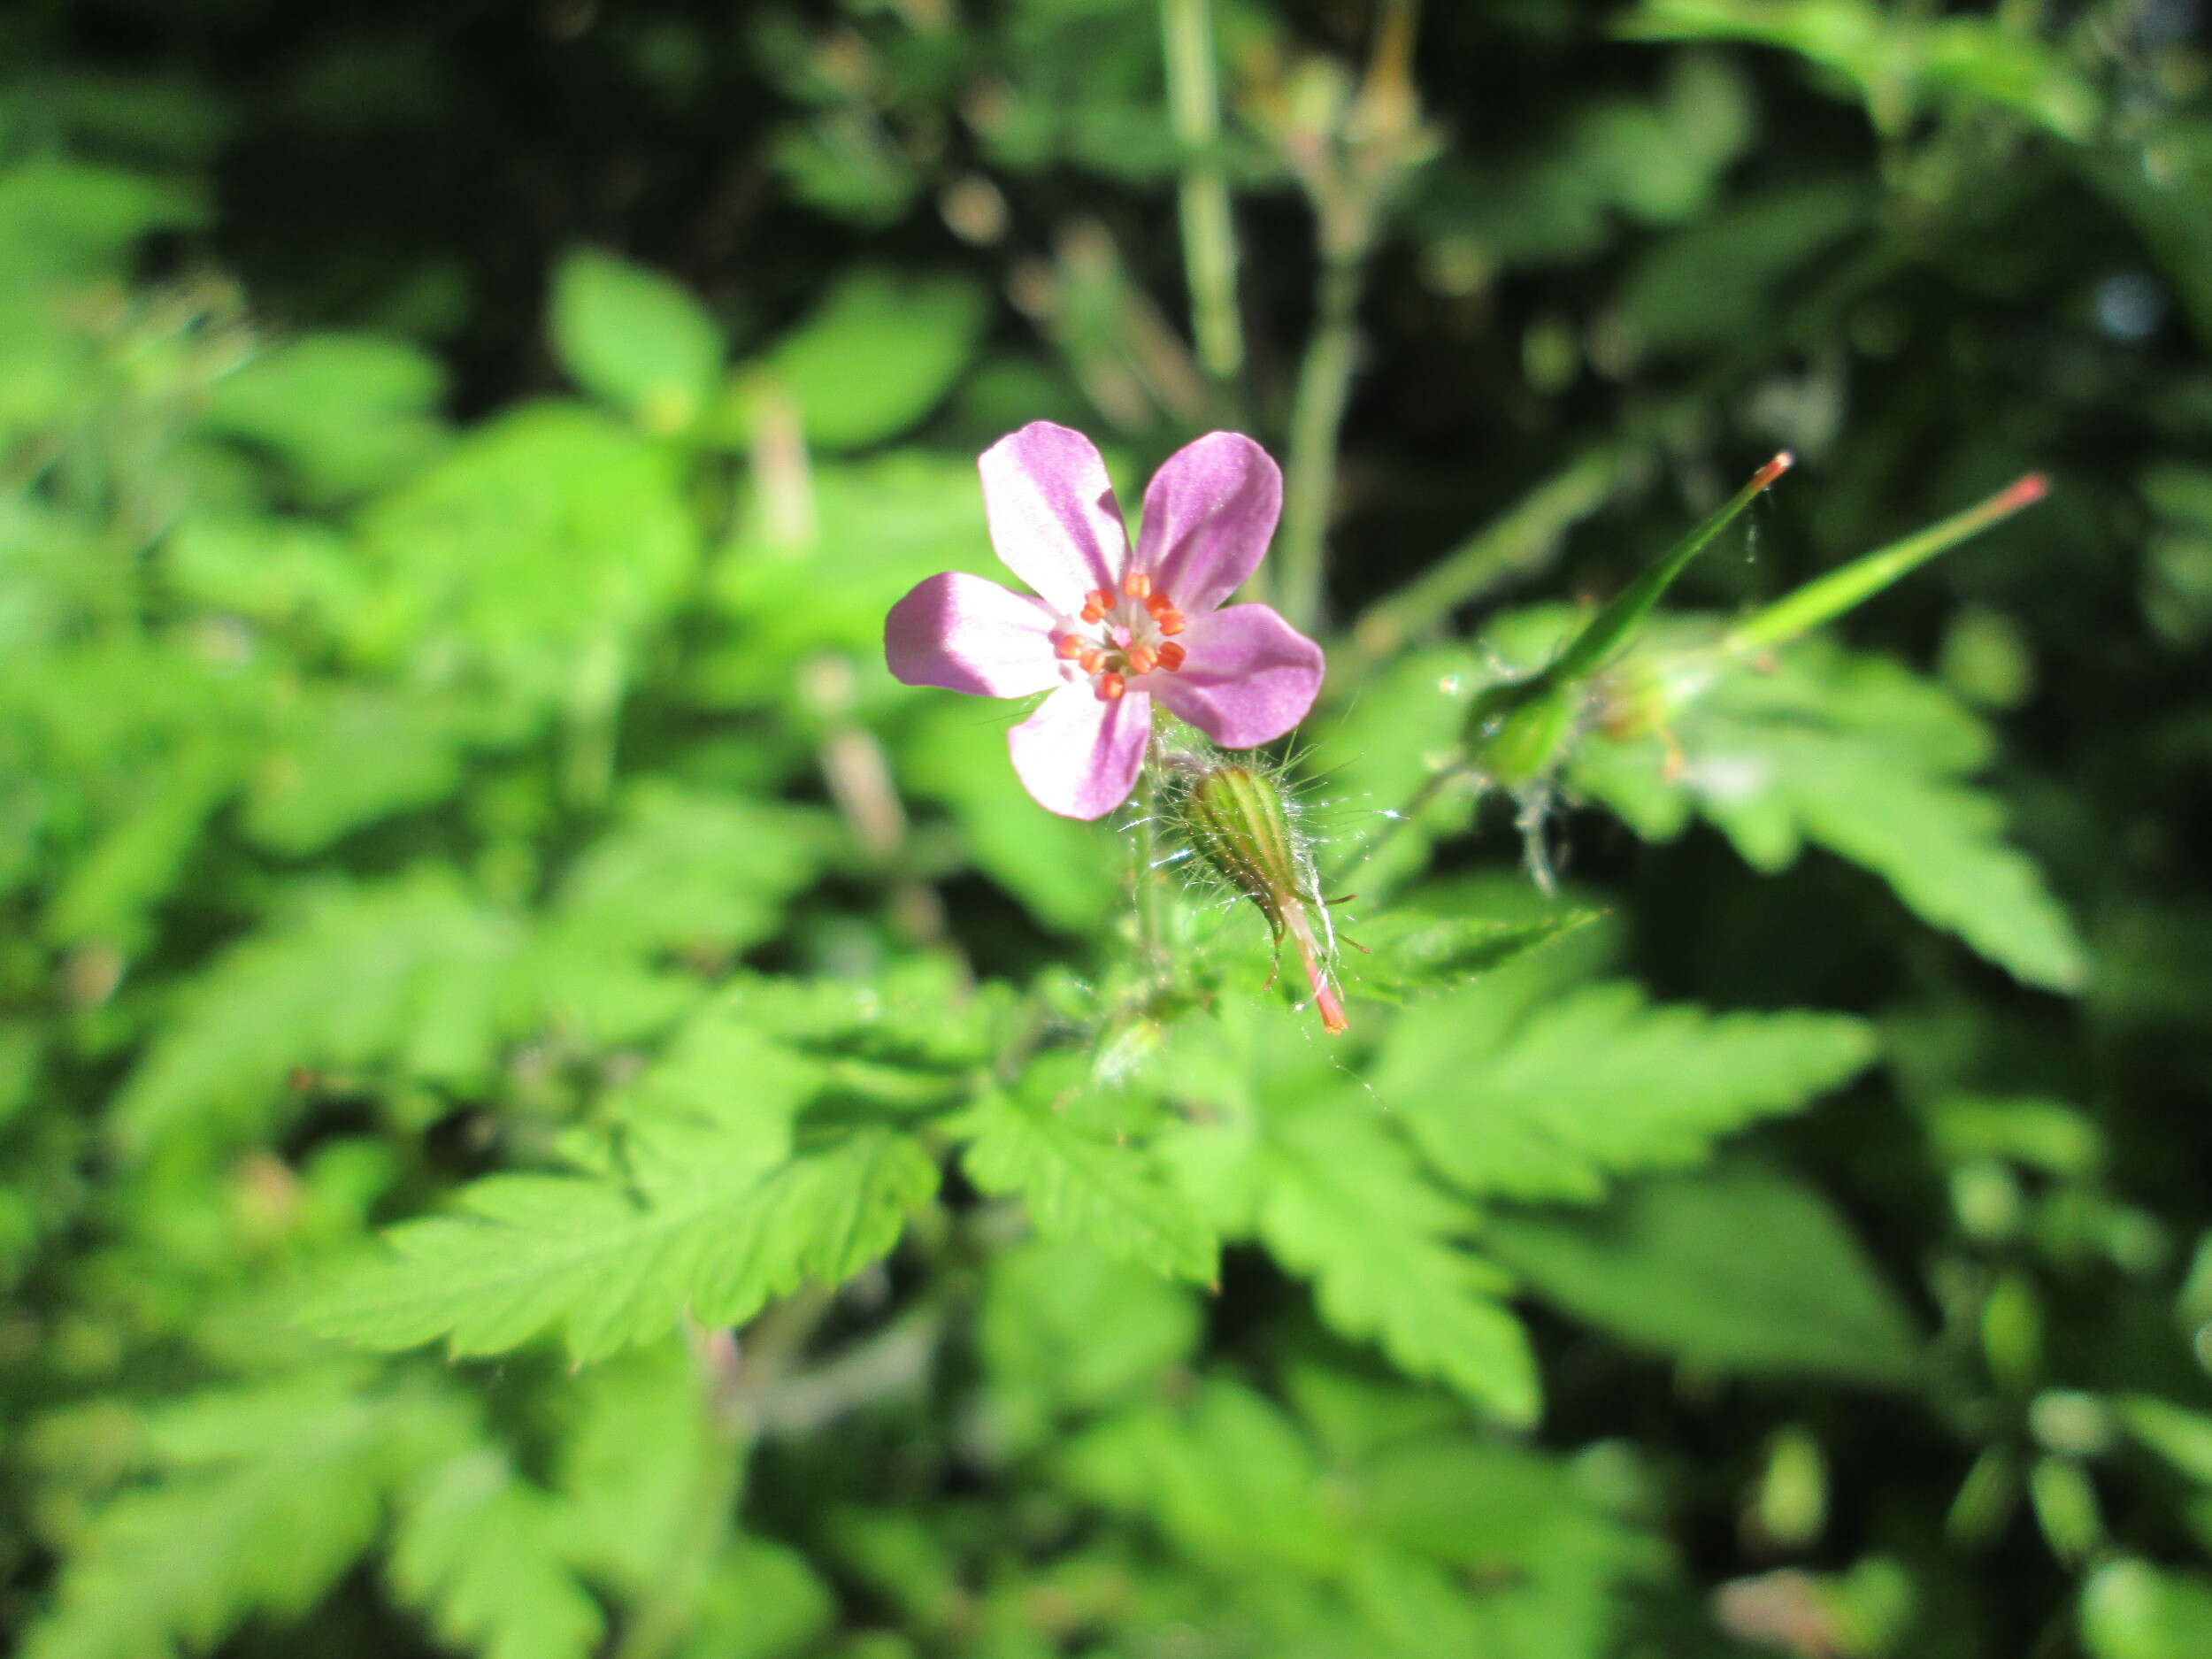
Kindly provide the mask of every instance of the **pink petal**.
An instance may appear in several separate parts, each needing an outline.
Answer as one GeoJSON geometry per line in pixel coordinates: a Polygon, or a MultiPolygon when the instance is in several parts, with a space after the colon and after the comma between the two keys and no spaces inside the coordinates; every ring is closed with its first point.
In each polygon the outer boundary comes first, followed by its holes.
{"type": "Polygon", "coordinates": [[[1247,748],[1269,741],[1294,727],[1310,709],[1323,680],[1325,659],[1319,645],[1294,630],[1271,606],[1248,604],[1190,616],[1187,629],[1176,639],[1187,654],[1179,671],[1150,672],[1142,679],[1143,689],[1157,696],[1175,714],[1225,748],[1247,748]]]}
{"type": "Polygon", "coordinates": [[[1282,491],[1281,472],[1257,442],[1240,434],[1216,431],[1187,445],[1167,459],[1154,475],[1145,495],[1136,565],[1190,617],[1219,605],[1248,577],[1264,554],[1279,518],[1282,491]]]}
{"type": "Polygon", "coordinates": [[[1066,614],[1080,611],[1084,593],[1098,588],[1117,588],[1128,559],[1127,534],[1102,459],[1093,444],[1079,432],[1040,420],[1010,434],[983,453],[979,461],[990,536],[1000,559],[1041,595],[1066,614]]]}
{"type": "Polygon", "coordinates": [[[902,682],[999,697],[1023,696],[1062,683],[1053,638],[1054,611],[1041,600],[1014,593],[997,583],[970,574],[949,572],[921,581],[894,606],[885,620],[885,656],[891,672],[902,682]]]}
{"type": "Polygon", "coordinates": [[[1013,766],[1025,788],[1039,803],[1056,814],[1085,820],[1101,818],[1125,801],[1134,786],[1150,729],[1149,697],[1133,690],[1110,703],[1099,699],[1088,680],[1066,685],[1046,699],[1034,713],[1008,733],[1013,766]]]}

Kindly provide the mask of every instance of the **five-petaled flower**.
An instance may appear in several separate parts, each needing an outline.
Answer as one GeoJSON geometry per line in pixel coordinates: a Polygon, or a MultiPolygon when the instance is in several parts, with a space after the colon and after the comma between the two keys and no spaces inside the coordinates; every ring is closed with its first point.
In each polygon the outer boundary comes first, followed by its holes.
{"type": "Polygon", "coordinates": [[[970,573],[945,572],[921,582],[894,607],[886,621],[886,660],[900,681],[1003,698],[1051,693],[1009,736],[1012,763],[1025,788],[1050,811],[1093,820],[1117,808],[1133,789],[1149,736],[1153,698],[1225,749],[1252,748],[1288,733],[1311,708],[1324,673],[1323,651],[1265,604],[1222,605],[1263,557],[1280,509],[1281,473],[1262,448],[1245,435],[1217,431],[1193,442],[1164,462],[1145,491],[1140,537],[1133,553],[1101,457],[1087,439],[1073,430],[1040,420],[1002,439],[979,458],[987,517],[997,557],[1035,591],[1032,597],[970,573]]]}

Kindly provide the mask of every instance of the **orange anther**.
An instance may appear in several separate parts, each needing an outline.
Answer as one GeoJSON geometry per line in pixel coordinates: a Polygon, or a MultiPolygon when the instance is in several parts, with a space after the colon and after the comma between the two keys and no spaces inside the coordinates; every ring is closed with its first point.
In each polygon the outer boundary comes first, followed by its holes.
{"type": "Polygon", "coordinates": [[[1079,635],[1070,634],[1060,636],[1056,645],[1056,656],[1063,660],[1077,660],[1087,648],[1086,642],[1079,635]]]}
{"type": "Polygon", "coordinates": [[[1187,625],[1183,614],[1171,608],[1155,614],[1156,624],[1163,635],[1171,636],[1184,631],[1187,625]]]}
{"type": "Polygon", "coordinates": [[[1101,607],[1094,595],[1087,598],[1080,614],[1081,620],[1094,624],[1102,620],[1106,611],[1101,607]]]}
{"type": "Polygon", "coordinates": [[[1156,654],[1152,649],[1141,645],[1133,645],[1126,650],[1126,657],[1129,669],[1132,672],[1140,674],[1149,672],[1155,665],[1157,659],[1156,654]]]}
{"type": "Polygon", "coordinates": [[[1096,672],[1102,659],[1103,652],[1099,647],[1093,646],[1081,649],[1077,659],[1081,669],[1087,673],[1096,672]]]}
{"type": "Polygon", "coordinates": [[[1172,602],[1164,593],[1150,592],[1144,598],[1144,603],[1148,610],[1156,616],[1166,611],[1173,609],[1172,602]]]}
{"type": "Polygon", "coordinates": [[[1179,670],[1186,659],[1187,653],[1185,648],[1170,641],[1163,642],[1157,649],[1156,656],[1159,666],[1170,672],[1179,670]]]}
{"type": "Polygon", "coordinates": [[[1152,589],[1152,579],[1148,573],[1132,571],[1125,575],[1123,583],[1124,590],[1128,595],[1142,599],[1148,596],[1152,589]]]}
{"type": "Polygon", "coordinates": [[[1122,696],[1125,690],[1125,681],[1121,674],[1110,672],[1099,676],[1097,682],[1097,695],[1101,700],[1110,702],[1117,700],[1122,696]]]}

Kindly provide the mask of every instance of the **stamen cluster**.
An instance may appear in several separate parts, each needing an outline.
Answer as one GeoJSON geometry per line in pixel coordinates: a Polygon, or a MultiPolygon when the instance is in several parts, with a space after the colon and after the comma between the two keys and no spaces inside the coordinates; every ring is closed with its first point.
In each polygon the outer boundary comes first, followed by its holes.
{"type": "Polygon", "coordinates": [[[1131,571],[1124,578],[1121,595],[1103,588],[1087,592],[1079,619],[1103,630],[1096,637],[1072,631],[1059,635],[1055,646],[1059,659],[1073,662],[1092,679],[1095,694],[1102,701],[1111,702],[1124,695],[1129,677],[1157,671],[1176,672],[1186,661],[1186,650],[1171,637],[1186,630],[1187,619],[1164,592],[1156,591],[1149,573],[1131,571]]]}

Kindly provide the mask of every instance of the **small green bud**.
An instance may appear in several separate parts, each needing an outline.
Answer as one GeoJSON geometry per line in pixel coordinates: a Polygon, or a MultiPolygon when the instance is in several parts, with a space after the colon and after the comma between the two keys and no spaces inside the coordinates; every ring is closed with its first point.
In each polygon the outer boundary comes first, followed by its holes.
{"type": "Polygon", "coordinates": [[[1494,688],[1477,700],[1469,716],[1469,752],[1478,772],[1506,789],[1514,789],[1548,775],[1561,760],[1574,734],[1580,699],[1578,687],[1558,682],[1546,673],[1533,679],[1494,688]]]}
{"type": "Polygon", "coordinates": [[[1240,762],[1208,759],[1193,765],[1172,808],[1179,828],[1202,864],[1228,887],[1251,901],[1264,915],[1279,949],[1286,934],[1296,948],[1325,1029],[1333,1035],[1348,1028],[1341,1002],[1329,970],[1336,944],[1310,852],[1298,825],[1295,805],[1286,797],[1278,777],[1265,769],[1240,762]]]}

